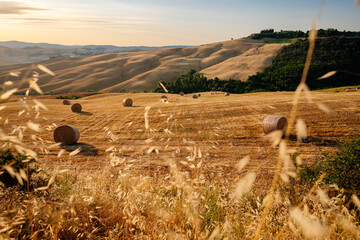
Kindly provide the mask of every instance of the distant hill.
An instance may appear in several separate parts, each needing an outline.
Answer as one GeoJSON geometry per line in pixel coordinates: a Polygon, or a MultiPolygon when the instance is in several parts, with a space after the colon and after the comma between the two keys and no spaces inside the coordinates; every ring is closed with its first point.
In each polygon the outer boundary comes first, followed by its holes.
{"type": "Polygon", "coordinates": [[[155,49],[185,47],[187,46],[164,46],[160,47],[142,46],[132,46],[122,47],[110,45],[74,45],[70,46],[57,44],[41,43],[32,43],[16,41],[7,41],[5,42],[0,42],[0,66],[37,62],[43,61],[49,59],[49,58],[64,57],[74,58],[91,56],[103,54],[107,53],[127,51],[138,51],[155,49]]]}
{"type": "MultiPolygon", "coordinates": [[[[111,53],[81,58],[58,57],[47,60],[41,63],[56,73],[55,78],[41,72],[38,83],[45,92],[61,93],[72,91],[99,91],[104,92],[135,91],[151,91],[156,85],[158,81],[174,81],[181,75],[193,69],[210,78],[218,77],[222,79],[235,79],[246,81],[252,75],[270,65],[276,52],[287,44],[265,44],[263,40],[241,39],[227,41],[201,45],[202,46],[156,49],[144,51],[111,53]]],[[[7,79],[18,82],[19,78],[7,76],[10,71],[22,72],[20,79],[31,65],[25,65],[0,67],[0,84],[7,79]]],[[[23,91],[27,86],[27,82],[14,84],[23,91]]]]}
{"type": "Polygon", "coordinates": [[[104,45],[63,45],[59,44],[39,43],[35,43],[16,41],[0,41],[0,46],[2,46],[10,48],[22,48],[35,47],[47,49],[51,48],[66,49],[74,49],[78,48],[93,49],[105,49],[113,51],[117,51],[138,50],[148,50],[152,49],[169,48],[188,47],[188,45],[184,45],[162,46],[157,47],[151,46],[126,46],[104,45]]]}

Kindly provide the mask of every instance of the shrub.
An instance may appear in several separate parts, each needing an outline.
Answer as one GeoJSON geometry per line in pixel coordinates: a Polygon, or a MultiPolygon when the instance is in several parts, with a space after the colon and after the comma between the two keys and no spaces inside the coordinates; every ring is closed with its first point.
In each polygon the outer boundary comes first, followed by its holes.
{"type": "MultiPolygon", "coordinates": [[[[32,172],[33,174],[36,170],[33,168],[29,168],[28,169],[27,164],[34,162],[36,160],[32,159],[27,163],[23,162],[28,158],[24,155],[18,154],[14,156],[9,149],[7,150],[1,150],[0,153],[0,165],[1,167],[5,165],[11,165],[16,174],[19,174],[20,170],[22,169],[27,176],[28,179],[30,179],[32,172]],[[26,172],[29,171],[28,173],[26,172]]],[[[11,176],[5,169],[1,168],[0,175],[0,181],[7,187],[9,187],[14,186],[18,184],[18,179],[14,177],[11,176]]]]}
{"type": "Polygon", "coordinates": [[[309,182],[314,182],[319,176],[323,171],[327,174],[323,181],[328,184],[337,184],[339,188],[343,188],[352,192],[357,191],[360,187],[360,133],[357,132],[350,135],[341,145],[338,150],[333,153],[323,153],[321,160],[310,166],[303,167],[300,171],[300,175],[303,180],[309,182]]]}
{"type": "Polygon", "coordinates": [[[76,95],[72,95],[70,96],[59,96],[55,98],[57,99],[78,99],[82,97],[76,95]]]}

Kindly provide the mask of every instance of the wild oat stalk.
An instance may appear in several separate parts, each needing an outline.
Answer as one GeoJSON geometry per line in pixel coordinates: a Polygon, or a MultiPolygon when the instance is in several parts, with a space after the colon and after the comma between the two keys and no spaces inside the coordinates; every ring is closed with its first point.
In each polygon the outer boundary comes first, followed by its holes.
{"type": "MultiPolygon", "coordinates": [[[[317,34],[316,25],[317,24],[313,23],[311,31],[309,33],[309,48],[307,54],[305,65],[303,71],[302,77],[299,85],[296,91],[294,96],[293,105],[290,115],[288,127],[286,133],[286,140],[289,140],[290,133],[295,121],[296,115],[299,99],[300,94],[306,85],[306,81],[311,62],[312,57],[315,47],[315,42],[317,34]]],[[[265,224],[266,219],[269,212],[272,207],[274,196],[275,189],[278,181],[283,161],[283,157],[280,155],[277,164],[276,170],[274,176],[269,193],[267,202],[262,215],[255,234],[254,238],[255,240],[259,239],[263,225],[265,224]]]]}

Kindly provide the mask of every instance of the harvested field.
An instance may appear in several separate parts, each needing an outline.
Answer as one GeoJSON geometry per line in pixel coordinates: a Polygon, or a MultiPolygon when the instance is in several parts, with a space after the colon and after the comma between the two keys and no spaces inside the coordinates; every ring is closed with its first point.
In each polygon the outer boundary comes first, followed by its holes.
{"type": "MultiPolygon", "coordinates": [[[[10,133],[14,126],[26,125],[29,120],[39,123],[43,131],[36,133],[45,146],[34,146],[30,136],[33,131],[27,128],[24,141],[31,148],[40,153],[40,162],[46,169],[67,169],[78,172],[95,172],[111,166],[114,173],[126,168],[135,173],[150,176],[164,176],[169,172],[167,160],[173,159],[183,172],[188,172],[190,176],[201,171],[206,178],[211,179],[220,178],[230,182],[239,177],[234,164],[249,154],[251,160],[245,170],[257,172],[256,185],[269,188],[277,161],[278,147],[273,147],[265,137],[262,128],[262,121],[266,115],[280,115],[288,117],[292,105],[293,93],[287,92],[276,93],[232,94],[228,96],[203,93],[201,98],[194,100],[191,93],[182,97],[177,94],[169,95],[170,101],[167,105],[159,101],[161,94],[148,93],[126,94],[99,94],[82,98],[77,100],[88,112],[74,115],[67,106],[62,105],[60,99],[40,99],[49,111],[42,111],[36,120],[34,111],[23,112],[20,118],[18,113],[25,108],[17,102],[5,103],[6,108],[1,111],[0,123],[5,132],[10,133]],[[80,131],[80,139],[76,145],[60,146],[50,149],[48,154],[40,148],[54,144],[53,133],[56,126],[72,125],[80,131]],[[124,108],[121,101],[126,97],[134,100],[134,107],[124,108]],[[145,109],[148,105],[152,108],[148,111],[149,129],[145,129],[145,109]],[[67,154],[81,147],[80,153],[74,156],[67,154]],[[118,158],[115,162],[109,156],[110,152],[118,158]],[[58,152],[65,148],[65,153],[58,158],[58,152]],[[202,168],[197,167],[200,163],[202,168]]],[[[296,142],[296,136],[292,135],[289,144],[289,148],[297,149],[305,163],[312,163],[320,154],[320,150],[333,150],[338,146],[338,142],[352,130],[359,130],[360,122],[360,92],[346,92],[336,93],[312,92],[313,98],[327,105],[333,111],[327,114],[318,109],[315,104],[301,100],[297,115],[306,122],[309,138],[303,143],[296,142]]],[[[33,107],[34,102],[29,98],[26,103],[33,107]]]]}

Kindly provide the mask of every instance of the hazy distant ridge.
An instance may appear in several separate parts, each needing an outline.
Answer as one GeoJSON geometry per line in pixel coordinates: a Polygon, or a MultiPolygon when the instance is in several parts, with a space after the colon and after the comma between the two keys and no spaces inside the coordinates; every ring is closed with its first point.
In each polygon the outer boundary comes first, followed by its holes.
{"type": "Polygon", "coordinates": [[[19,48],[34,47],[38,47],[46,49],[50,48],[69,49],[79,48],[100,49],[106,49],[114,51],[136,50],[147,50],[154,49],[167,48],[188,47],[188,45],[184,45],[164,46],[126,46],[104,45],[63,45],[59,44],[41,43],[35,43],[16,41],[0,41],[0,46],[2,46],[10,48],[19,48]]]}

